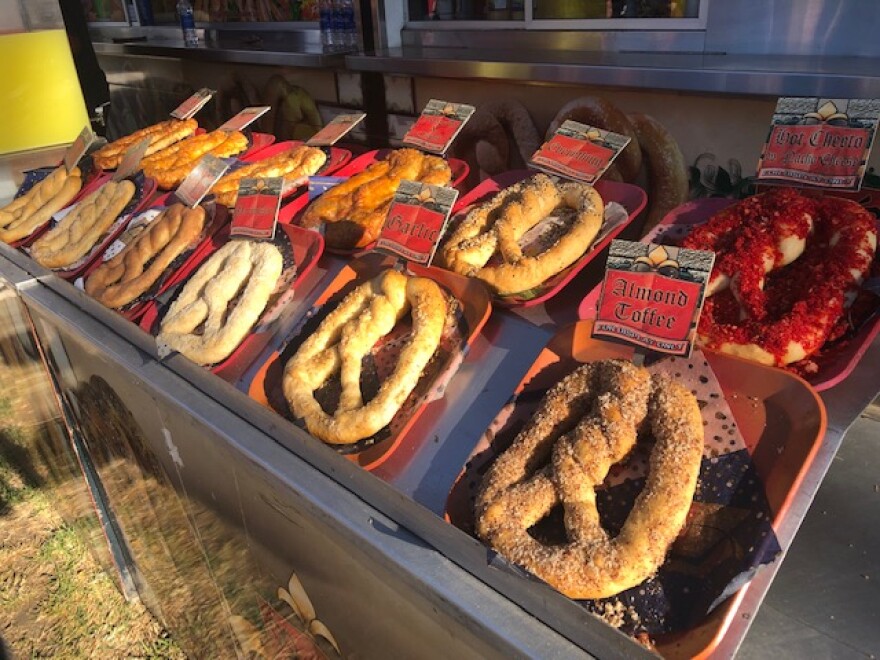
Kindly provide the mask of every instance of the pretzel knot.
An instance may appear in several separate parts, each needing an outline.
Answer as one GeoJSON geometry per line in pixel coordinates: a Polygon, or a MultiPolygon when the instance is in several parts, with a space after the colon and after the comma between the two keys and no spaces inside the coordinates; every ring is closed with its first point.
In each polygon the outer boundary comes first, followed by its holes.
{"type": "Polygon", "coordinates": [[[447,314],[447,301],[440,287],[430,279],[408,276],[393,270],[388,270],[353,290],[323,321],[315,332],[301,346],[285,367],[283,386],[285,396],[294,415],[303,418],[309,431],[328,444],[351,444],[373,435],[390,423],[414,388],[439,345],[447,314]],[[382,382],[377,394],[367,404],[363,400],[360,383],[363,359],[380,339],[391,332],[409,312],[412,318],[412,332],[401,353],[395,371],[382,382]],[[326,413],[315,397],[315,392],[335,374],[339,375],[342,389],[337,408],[332,414],[326,413]]]}
{"type": "Polygon", "coordinates": [[[603,221],[604,204],[599,194],[592,187],[576,183],[555,184],[547,175],[539,174],[500,191],[489,202],[472,209],[441,250],[441,256],[448,268],[462,275],[480,278],[501,295],[525,291],[540,285],[578,260],[595,240],[603,221]],[[521,243],[527,232],[558,211],[561,217],[554,229],[547,248],[534,255],[525,255],[521,243]],[[491,260],[496,253],[498,257],[497,264],[491,260]]]}
{"type": "Polygon", "coordinates": [[[583,365],[548,391],[537,413],[487,472],[476,505],[477,533],[508,560],[520,564],[568,596],[577,599],[595,599],[615,595],[644,581],[658,569],[685,521],[695,489],[703,450],[703,424],[695,396],[676,383],[619,359],[583,365]],[[612,539],[602,526],[596,506],[596,487],[602,484],[612,466],[630,453],[643,426],[655,438],[646,482],[618,536],[612,539]],[[558,503],[563,505],[567,545],[545,545],[531,536],[528,530],[547,516],[558,503]]]}
{"type": "Polygon", "coordinates": [[[276,287],[283,270],[283,258],[279,249],[271,243],[245,240],[231,240],[208,259],[189,280],[163,318],[157,342],[181,353],[191,360],[202,365],[215,364],[227,358],[242,341],[258,321],[276,287]]]}

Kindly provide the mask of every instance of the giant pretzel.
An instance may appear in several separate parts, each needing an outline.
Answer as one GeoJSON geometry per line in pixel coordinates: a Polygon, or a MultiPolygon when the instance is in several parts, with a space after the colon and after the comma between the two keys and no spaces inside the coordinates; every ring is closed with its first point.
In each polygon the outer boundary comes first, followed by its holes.
{"type": "Polygon", "coordinates": [[[85,291],[107,307],[120,308],[130,303],[149,290],[175,259],[196,241],[201,235],[205,218],[204,208],[200,206],[191,209],[181,204],[174,204],[161,212],[144,231],[132,240],[120,253],[97,268],[85,281],[85,291]]]}
{"type": "Polygon", "coordinates": [[[157,342],[177,351],[198,364],[206,365],[221,362],[232,353],[259,319],[275,289],[283,268],[283,259],[279,249],[270,243],[247,240],[232,240],[222,247],[207,260],[189,280],[162,320],[157,342]]]}
{"type": "Polygon", "coordinates": [[[439,286],[429,279],[408,276],[393,270],[388,270],[353,290],[324,320],[313,334],[307,338],[285,367],[283,381],[284,394],[294,415],[304,419],[309,432],[329,444],[351,444],[373,435],[388,425],[415,387],[439,345],[447,314],[446,298],[439,286]],[[363,360],[379,339],[388,334],[408,312],[412,318],[412,333],[400,354],[396,370],[383,381],[377,394],[368,403],[363,401],[360,380],[363,360]],[[341,380],[342,390],[336,412],[327,413],[315,397],[315,392],[337,372],[341,380]]]}
{"type": "Polygon", "coordinates": [[[244,134],[238,131],[229,132],[217,130],[212,132],[196,135],[176,143],[143,159],[141,165],[146,175],[156,180],[159,187],[163,189],[171,189],[177,187],[196,166],[205,155],[211,155],[221,158],[231,157],[248,149],[248,139],[244,134]]]}
{"type": "Polygon", "coordinates": [[[877,243],[876,221],[872,214],[855,202],[835,197],[813,198],[791,189],[780,189],[752,197],[724,210],[696,229],[683,242],[684,247],[716,250],[716,271],[698,328],[698,341],[712,348],[769,365],[787,365],[815,354],[845,321],[845,312],[873,264],[877,243]]]}
{"type": "Polygon", "coordinates": [[[69,174],[64,166],[55,169],[45,178],[36,184],[27,192],[0,209],[0,241],[11,243],[29,236],[41,226],[48,222],[53,215],[70,203],[80,190],[82,185],[82,176],[79,168],[74,168],[69,174]]]}
{"type": "Polygon", "coordinates": [[[647,231],[657,224],[669,211],[688,200],[688,172],[680,149],[676,141],[665,127],[654,118],[643,114],[626,115],[608,101],[599,97],[586,96],[571,101],[562,108],[551,123],[546,135],[548,141],[565,120],[569,119],[631,137],[631,141],[605,175],[605,179],[635,182],[646,161],[650,203],[643,231],[647,231]]]}
{"type": "Polygon", "coordinates": [[[171,119],[138,130],[104,146],[92,154],[95,164],[104,169],[114,169],[118,167],[128,149],[136,145],[146,138],[150,138],[150,143],[144,155],[149,156],[181,140],[194,134],[198,126],[196,120],[192,119],[183,120],[171,119]]]}
{"type": "Polygon", "coordinates": [[[675,382],[618,359],[584,365],[549,390],[536,414],[486,473],[476,504],[477,533],[507,559],[523,566],[571,598],[592,599],[610,597],[644,581],[656,572],[683,526],[693,497],[703,452],[703,427],[699,407],[693,395],[675,382]],[[596,505],[596,487],[602,484],[610,468],[633,450],[643,424],[655,439],[646,482],[618,536],[612,538],[601,524],[596,505]],[[568,543],[548,546],[532,537],[528,530],[560,503],[564,508],[564,522],[568,543]]]}
{"type": "Polygon", "coordinates": [[[488,202],[470,211],[443,247],[441,255],[446,266],[459,274],[480,278],[501,295],[525,291],[537,286],[574,263],[589,247],[597,236],[603,220],[604,204],[598,192],[592,187],[576,183],[555,184],[547,175],[540,174],[504,189],[488,202]],[[534,256],[525,256],[520,245],[523,235],[548,217],[558,208],[573,210],[575,217],[570,227],[545,250],[534,256]],[[489,263],[495,253],[501,257],[498,264],[489,263]]]}

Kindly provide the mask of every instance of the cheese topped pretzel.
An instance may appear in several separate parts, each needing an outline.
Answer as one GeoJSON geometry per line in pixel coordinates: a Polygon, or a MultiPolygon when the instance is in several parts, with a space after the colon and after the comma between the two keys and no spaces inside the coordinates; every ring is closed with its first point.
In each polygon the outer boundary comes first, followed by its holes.
{"type": "Polygon", "coordinates": [[[438,285],[430,279],[408,276],[393,270],[387,270],[375,278],[357,287],[326,317],[315,332],[306,339],[284,368],[283,391],[294,416],[304,418],[308,431],[328,444],[352,444],[375,434],[390,423],[414,388],[439,345],[447,313],[446,298],[438,285]],[[396,368],[390,376],[384,379],[376,396],[367,402],[363,401],[360,379],[363,360],[379,339],[388,334],[408,314],[412,315],[412,333],[402,351],[396,368]],[[315,397],[315,392],[335,374],[339,374],[343,389],[336,412],[327,413],[315,397]]]}
{"type": "Polygon", "coordinates": [[[246,150],[248,146],[247,136],[240,132],[227,132],[218,130],[188,138],[153,154],[142,161],[141,165],[146,175],[156,180],[159,187],[166,190],[174,188],[180,184],[204,156],[208,154],[221,158],[233,156],[246,150]]]}
{"type": "Polygon", "coordinates": [[[512,294],[536,287],[577,261],[594,241],[602,225],[604,205],[600,195],[591,186],[575,183],[555,184],[547,175],[538,175],[502,190],[489,201],[471,210],[441,249],[441,258],[447,267],[460,274],[481,279],[499,294],[512,294]],[[536,254],[526,256],[520,243],[525,233],[555,213],[561,215],[561,227],[554,228],[550,246],[536,254]]]}

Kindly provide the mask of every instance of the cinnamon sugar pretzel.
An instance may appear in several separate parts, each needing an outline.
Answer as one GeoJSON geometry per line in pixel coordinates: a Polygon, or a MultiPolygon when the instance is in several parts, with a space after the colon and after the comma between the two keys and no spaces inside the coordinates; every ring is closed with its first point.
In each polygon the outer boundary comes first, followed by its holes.
{"type": "Polygon", "coordinates": [[[685,522],[695,490],[703,452],[703,428],[699,406],[694,396],[676,382],[619,359],[584,364],[549,390],[533,418],[515,438],[511,447],[499,456],[486,473],[476,504],[477,534],[508,559],[524,567],[569,597],[583,600],[610,597],[644,581],[658,569],[685,522]],[[655,438],[646,482],[621,530],[613,539],[602,526],[596,506],[596,487],[602,484],[612,466],[630,454],[643,424],[655,438]],[[546,546],[528,532],[560,503],[563,507],[567,544],[546,546]]]}
{"type": "Polygon", "coordinates": [[[31,248],[31,257],[46,268],[64,268],[72,265],[87,254],[101,239],[132,199],[136,191],[135,185],[129,179],[118,182],[109,181],[79,202],[58,224],[34,242],[31,248]]]}
{"type": "Polygon", "coordinates": [[[284,394],[294,416],[304,418],[308,431],[328,444],[351,444],[371,436],[389,424],[412,391],[439,345],[447,313],[447,301],[440,287],[430,279],[407,276],[397,271],[387,270],[375,278],[357,287],[328,315],[313,334],[306,339],[285,367],[283,381],[284,394]],[[360,384],[362,361],[380,338],[388,334],[407,313],[412,315],[413,331],[401,353],[395,371],[383,381],[376,396],[368,402],[363,401],[360,384]],[[337,372],[341,378],[342,391],[336,411],[329,415],[315,398],[315,392],[337,372]]]}
{"type": "Polygon", "coordinates": [[[537,286],[577,261],[595,240],[603,222],[604,202],[592,186],[575,183],[555,184],[547,175],[539,174],[500,191],[488,202],[472,209],[441,249],[441,259],[448,268],[462,275],[480,278],[499,294],[510,294],[527,290],[537,286]],[[548,248],[533,256],[524,256],[520,241],[524,234],[556,211],[573,210],[573,220],[548,248]],[[497,265],[489,262],[496,253],[501,257],[497,265]]]}
{"type": "Polygon", "coordinates": [[[259,319],[276,286],[283,269],[283,258],[278,248],[271,243],[247,240],[232,240],[218,250],[191,277],[169,309],[162,321],[156,342],[177,351],[198,364],[204,365],[220,363],[232,353],[259,319]]]}
{"type": "Polygon", "coordinates": [[[145,158],[195,133],[198,125],[195,119],[180,120],[170,119],[138,130],[102,147],[93,154],[93,159],[96,165],[104,169],[114,169],[119,166],[127,150],[149,137],[151,142],[145,153],[145,158]]]}
{"type": "Polygon", "coordinates": [[[69,204],[81,189],[82,177],[79,168],[74,168],[69,174],[64,166],[57,168],[27,192],[0,209],[0,241],[11,243],[29,236],[50,220],[51,216],[69,204]]]}
{"type": "Polygon", "coordinates": [[[171,189],[177,187],[196,166],[202,157],[209,154],[221,158],[233,156],[246,150],[248,146],[248,138],[242,133],[237,131],[231,132],[217,130],[212,132],[196,135],[176,143],[143,159],[141,165],[146,175],[156,180],[158,186],[163,189],[171,189]]]}
{"type": "Polygon", "coordinates": [[[205,210],[201,206],[191,209],[181,204],[176,204],[162,211],[143,232],[136,237],[117,255],[97,268],[85,281],[85,291],[107,307],[120,308],[130,303],[146,292],[181,253],[194,243],[201,234],[205,219],[205,210]]]}

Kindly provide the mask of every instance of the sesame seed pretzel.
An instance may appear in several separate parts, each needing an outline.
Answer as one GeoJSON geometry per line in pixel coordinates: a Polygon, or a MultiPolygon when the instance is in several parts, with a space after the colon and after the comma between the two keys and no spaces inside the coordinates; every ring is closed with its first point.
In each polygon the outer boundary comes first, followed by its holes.
{"type": "Polygon", "coordinates": [[[278,248],[271,243],[247,240],[231,240],[211,256],[188,281],[162,320],[157,342],[179,352],[194,362],[202,365],[215,364],[227,358],[236,348],[259,319],[283,271],[283,258],[278,248]]]}
{"type": "Polygon", "coordinates": [[[439,345],[447,313],[447,301],[440,287],[430,279],[408,276],[393,270],[388,270],[353,290],[323,321],[315,332],[306,339],[285,367],[283,381],[284,394],[294,415],[303,418],[309,431],[327,444],[351,444],[371,436],[389,424],[412,391],[439,345]],[[393,373],[384,379],[376,396],[364,404],[360,383],[363,358],[368,354],[379,339],[388,334],[407,313],[412,315],[413,328],[393,373]],[[336,411],[332,414],[325,413],[314,393],[336,373],[340,376],[342,391],[336,411]]]}
{"type": "Polygon", "coordinates": [[[523,566],[572,599],[595,599],[615,595],[644,581],[658,569],[683,526],[693,497],[703,452],[703,425],[696,397],[676,383],[620,359],[585,364],[549,389],[537,413],[487,471],[476,504],[477,534],[508,559],[523,566]],[[596,505],[596,487],[602,484],[611,467],[631,453],[643,425],[650,429],[655,442],[645,484],[619,534],[612,539],[601,524],[596,505]],[[544,545],[527,531],[560,503],[564,506],[566,545],[544,545]]]}

